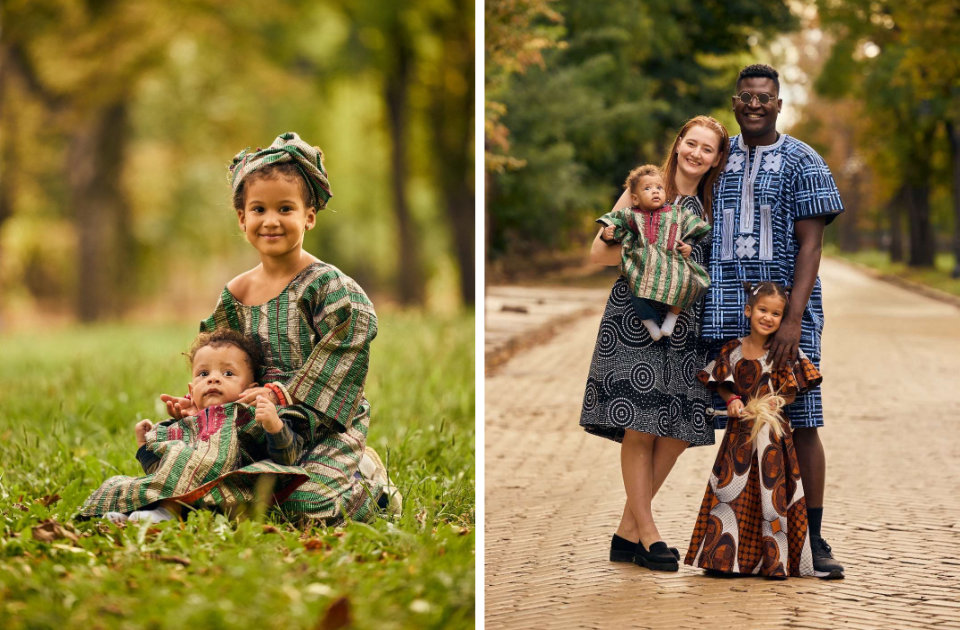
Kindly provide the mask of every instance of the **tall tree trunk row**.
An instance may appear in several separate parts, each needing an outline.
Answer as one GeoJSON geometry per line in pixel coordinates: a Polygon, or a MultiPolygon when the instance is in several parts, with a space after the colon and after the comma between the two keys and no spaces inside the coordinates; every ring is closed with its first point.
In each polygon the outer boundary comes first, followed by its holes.
{"type": "Polygon", "coordinates": [[[953,278],[960,278],[960,126],[949,120],[946,125],[947,136],[950,146],[952,173],[953,210],[954,228],[952,248],[954,256],[954,267],[951,274],[953,278]]]}
{"type": "Polygon", "coordinates": [[[408,86],[411,72],[412,52],[405,27],[397,19],[393,25],[393,32],[394,72],[388,72],[385,81],[385,96],[388,113],[388,123],[391,142],[391,180],[392,202],[397,223],[398,241],[398,276],[399,302],[408,305],[422,304],[424,300],[425,290],[423,274],[419,258],[416,227],[407,202],[408,160],[406,155],[408,119],[408,86]]]}
{"type": "Polygon", "coordinates": [[[76,314],[81,321],[89,322],[120,314],[129,301],[132,279],[134,247],[127,201],[122,186],[122,173],[128,136],[128,115],[126,102],[118,102],[95,109],[71,137],[65,166],[69,195],[78,241],[76,314]]]}

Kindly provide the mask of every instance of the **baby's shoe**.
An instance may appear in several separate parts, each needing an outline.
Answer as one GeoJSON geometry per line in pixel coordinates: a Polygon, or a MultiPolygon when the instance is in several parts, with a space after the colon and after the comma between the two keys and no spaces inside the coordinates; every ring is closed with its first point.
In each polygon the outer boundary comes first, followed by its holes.
{"type": "Polygon", "coordinates": [[[132,512],[129,516],[129,521],[134,522],[143,522],[156,523],[176,519],[175,515],[165,507],[158,507],[150,510],[140,510],[132,512]]]}
{"type": "Polygon", "coordinates": [[[379,508],[392,516],[399,516],[402,511],[402,496],[390,479],[386,468],[377,452],[367,445],[359,463],[359,471],[362,477],[376,494],[376,487],[380,489],[376,502],[379,508]]]}
{"type": "Polygon", "coordinates": [[[113,512],[108,512],[103,515],[102,520],[108,520],[114,523],[120,524],[125,523],[129,520],[129,516],[125,513],[112,511],[113,512]]]}
{"type": "Polygon", "coordinates": [[[661,335],[665,337],[671,337],[678,319],[678,313],[668,312],[665,317],[663,323],[660,328],[661,335]]]}
{"type": "Polygon", "coordinates": [[[663,336],[660,325],[654,320],[647,319],[642,321],[643,325],[647,330],[653,341],[657,341],[663,336]]]}

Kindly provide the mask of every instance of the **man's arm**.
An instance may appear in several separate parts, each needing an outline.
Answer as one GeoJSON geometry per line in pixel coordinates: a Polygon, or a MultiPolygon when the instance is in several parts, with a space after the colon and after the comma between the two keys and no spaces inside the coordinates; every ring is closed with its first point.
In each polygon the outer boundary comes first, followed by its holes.
{"type": "Polygon", "coordinates": [[[802,317],[817,278],[822,252],[822,241],[826,222],[824,217],[815,217],[794,222],[794,229],[799,248],[796,257],[793,284],[788,305],[780,327],[770,342],[771,358],[775,367],[779,369],[788,361],[795,361],[798,356],[802,317]]]}

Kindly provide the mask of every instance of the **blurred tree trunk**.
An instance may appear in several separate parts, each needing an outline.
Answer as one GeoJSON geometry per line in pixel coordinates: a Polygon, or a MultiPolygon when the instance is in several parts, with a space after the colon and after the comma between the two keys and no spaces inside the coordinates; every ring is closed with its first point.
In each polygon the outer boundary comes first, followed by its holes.
{"type": "Polygon", "coordinates": [[[78,292],[75,310],[80,321],[90,322],[121,313],[131,286],[132,255],[134,251],[128,207],[122,187],[122,175],[128,132],[127,104],[121,101],[94,109],[71,137],[66,165],[68,192],[78,239],[78,292]]]}
{"type": "Polygon", "coordinates": [[[915,143],[906,158],[905,187],[908,224],[908,234],[909,244],[907,264],[912,267],[932,267],[935,255],[935,244],[931,220],[930,195],[931,153],[929,149],[933,142],[933,129],[929,127],[918,130],[915,143]]]}
{"type": "Polygon", "coordinates": [[[435,152],[433,160],[442,192],[446,215],[451,229],[460,282],[460,294],[463,305],[472,305],[475,301],[475,202],[474,198],[473,129],[474,90],[473,75],[474,33],[472,20],[463,19],[473,8],[472,2],[459,0],[456,10],[434,25],[436,30],[441,34],[443,49],[435,72],[437,84],[433,90],[429,116],[435,152]]]}
{"type": "Polygon", "coordinates": [[[903,223],[902,219],[903,209],[906,205],[907,201],[907,197],[906,184],[902,184],[892,199],[888,202],[887,211],[890,227],[890,232],[889,255],[891,262],[900,262],[904,260],[903,234],[903,223]]]}
{"type": "Polygon", "coordinates": [[[406,150],[409,120],[408,86],[411,78],[413,52],[409,34],[398,16],[394,15],[389,27],[388,38],[393,54],[391,67],[385,71],[384,95],[388,111],[388,124],[391,141],[391,187],[398,234],[398,273],[399,301],[404,304],[421,304],[424,300],[425,290],[423,272],[420,264],[417,243],[417,235],[406,197],[408,174],[406,150]]]}
{"type": "Polygon", "coordinates": [[[841,251],[848,252],[855,252],[860,250],[860,234],[858,222],[863,204],[863,200],[860,193],[862,174],[861,170],[852,170],[846,178],[847,190],[851,192],[844,201],[845,213],[838,225],[838,245],[841,251]]]}
{"type": "Polygon", "coordinates": [[[907,264],[912,267],[926,267],[933,266],[935,247],[930,217],[930,186],[925,182],[921,181],[916,183],[911,182],[906,185],[909,249],[907,264]]]}
{"type": "Polygon", "coordinates": [[[952,173],[953,213],[954,221],[953,250],[955,265],[951,275],[955,278],[960,278],[960,125],[955,124],[952,120],[948,120],[946,124],[947,135],[950,146],[952,173]]]}
{"type": "MultiPolygon", "coordinates": [[[[0,94],[8,98],[0,98],[0,129],[6,130],[0,138],[0,233],[2,233],[3,225],[13,214],[13,201],[15,197],[15,165],[16,161],[15,150],[15,144],[10,131],[17,128],[16,117],[17,107],[11,107],[8,100],[12,86],[9,65],[6,61],[6,50],[0,50],[0,94]]],[[[0,261],[3,261],[3,252],[0,248],[0,261]]]]}

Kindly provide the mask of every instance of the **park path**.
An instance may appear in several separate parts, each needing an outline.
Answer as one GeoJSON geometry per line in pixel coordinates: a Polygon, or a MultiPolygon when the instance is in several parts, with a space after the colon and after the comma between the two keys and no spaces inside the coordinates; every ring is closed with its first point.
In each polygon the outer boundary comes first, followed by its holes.
{"type": "MultiPolygon", "coordinates": [[[[607,290],[577,293],[596,298],[595,308],[584,313],[580,305],[571,305],[558,334],[513,356],[487,375],[485,398],[485,628],[776,628],[960,628],[960,309],[871,278],[841,263],[825,259],[821,267],[826,313],[823,369],[826,427],[821,431],[828,467],[823,533],[846,568],[846,580],[791,579],[780,583],[755,578],[713,579],[683,564],[678,573],[660,573],[607,560],[609,541],[623,506],[618,445],[583,432],[578,425],[582,393],[607,290]]],[[[685,550],[717,446],[694,448],[684,453],[653,504],[660,531],[670,544],[685,550]]],[[[494,286],[488,291],[487,326],[498,326],[501,305],[521,298],[494,286]]],[[[526,288],[522,293],[530,304],[551,305],[554,288],[526,288]]]]}

